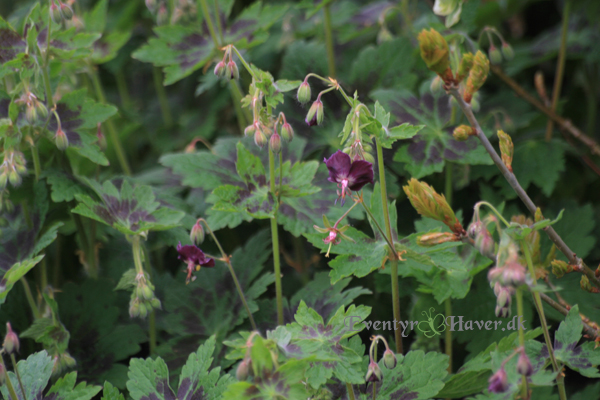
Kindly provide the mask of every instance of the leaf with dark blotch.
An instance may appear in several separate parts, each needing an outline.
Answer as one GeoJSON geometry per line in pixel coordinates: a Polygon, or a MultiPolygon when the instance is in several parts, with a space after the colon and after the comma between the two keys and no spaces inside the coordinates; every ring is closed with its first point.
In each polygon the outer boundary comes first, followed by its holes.
{"type": "MultiPolygon", "coordinates": [[[[133,57],[144,62],[148,62],[160,67],[164,67],[166,86],[177,82],[201,68],[210,61],[215,52],[214,43],[210,36],[206,23],[204,23],[200,32],[198,29],[175,25],[164,26],[155,28],[156,38],[150,39],[148,43],[133,53],[133,57]]],[[[288,5],[269,5],[261,6],[261,3],[257,3],[249,7],[232,22],[225,25],[223,31],[223,43],[232,44],[239,49],[245,49],[259,44],[265,41],[268,36],[267,29],[280,18],[287,9],[288,5]]]]}
{"type": "Polygon", "coordinates": [[[87,280],[81,286],[70,283],[66,284],[57,295],[57,301],[61,310],[61,320],[71,335],[69,346],[69,353],[75,358],[80,377],[101,385],[107,379],[114,385],[121,389],[125,388],[126,376],[121,374],[123,367],[117,363],[139,352],[141,343],[146,340],[146,335],[140,326],[130,323],[119,323],[120,311],[127,308],[127,301],[118,301],[117,294],[113,289],[114,284],[107,280],[87,280]]]}
{"type": "Polygon", "coordinates": [[[135,358],[131,360],[128,376],[127,388],[133,400],[197,400],[219,398],[227,386],[233,379],[228,375],[220,376],[220,367],[210,370],[213,360],[212,356],[215,346],[215,337],[213,336],[206,341],[203,345],[199,346],[196,352],[190,354],[180,376],[179,388],[176,393],[169,385],[169,371],[163,359],[159,357],[155,359],[149,358],[145,360],[135,358]]]}
{"type": "Polygon", "coordinates": [[[412,176],[418,179],[436,172],[442,172],[446,160],[461,164],[469,164],[473,165],[482,164],[492,165],[492,160],[475,138],[471,136],[468,140],[460,142],[453,138],[452,133],[454,127],[448,125],[450,121],[450,110],[449,97],[445,95],[434,96],[428,93],[424,94],[419,98],[405,91],[383,90],[374,91],[371,95],[388,108],[398,124],[408,123],[414,125],[425,125],[422,130],[399,149],[393,160],[406,163],[405,168],[412,176]]]}
{"type": "MultiPolygon", "coordinates": [[[[247,319],[248,315],[240,299],[228,268],[219,261],[215,268],[203,268],[196,273],[197,279],[186,285],[184,272],[185,264],[180,264],[181,270],[175,279],[166,274],[158,281],[159,289],[165,293],[163,306],[167,312],[164,322],[164,329],[171,334],[176,335],[180,338],[162,355],[173,369],[181,365],[183,361],[180,354],[189,354],[184,350],[196,348],[199,340],[214,334],[224,337],[247,319]]],[[[262,231],[250,239],[243,248],[238,249],[232,254],[231,262],[245,295],[249,308],[254,314],[258,309],[256,299],[263,294],[274,281],[274,274],[264,271],[264,264],[271,255],[271,246],[268,231],[262,231]]]]}
{"type": "MultiPolygon", "coordinates": [[[[554,342],[554,350],[557,360],[563,362],[572,369],[587,377],[594,378],[600,377],[600,373],[597,366],[600,365],[600,349],[595,348],[595,342],[587,342],[577,346],[582,336],[583,323],[579,314],[579,309],[578,305],[574,305],[570,310],[564,321],[560,325],[555,335],[554,342]]],[[[544,350],[547,355],[548,351],[544,345],[544,350]]]]}
{"type": "Polygon", "coordinates": [[[12,27],[9,23],[0,17],[0,64],[4,64],[14,59],[17,55],[25,50],[26,46],[26,42],[12,27]]]}
{"type": "MultiPolygon", "coordinates": [[[[65,30],[53,30],[51,36],[50,44],[51,54],[62,59],[66,59],[73,60],[88,57],[92,52],[94,43],[102,36],[98,33],[93,33],[77,32],[77,29],[75,27],[65,30]]],[[[47,47],[48,31],[46,27],[39,32],[37,39],[37,44],[44,53],[47,47]]]]}
{"type": "Polygon", "coordinates": [[[89,196],[84,194],[76,194],[75,196],[79,203],[72,211],[106,224],[125,234],[132,235],[151,230],[165,230],[178,226],[179,222],[184,216],[183,212],[178,211],[165,207],[160,208],[160,203],[156,201],[151,187],[139,185],[134,187],[126,180],[122,181],[120,191],[111,181],[107,181],[102,185],[95,181],[81,178],[98,194],[100,202],[93,199],[89,196]]]}
{"type": "MultiPolygon", "coordinates": [[[[53,362],[52,359],[45,350],[43,350],[29,356],[26,360],[22,360],[17,363],[17,367],[25,392],[25,396],[23,396],[18,379],[13,372],[8,372],[8,377],[11,381],[20,400],[26,399],[43,399],[43,391],[47,384],[52,373],[53,362]]],[[[9,393],[6,383],[0,386],[0,391],[4,399],[9,399],[9,393]]]]}
{"type": "Polygon", "coordinates": [[[308,307],[302,300],[295,315],[295,322],[279,328],[277,334],[273,336],[281,348],[287,351],[289,356],[301,359],[310,357],[314,359],[313,367],[318,369],[320,373],[308,374],[307,381],[313,387],[318,387],[323,384],[334,375],[342,381],[356,384],[364,382],[364,376],[360,369],[361,355],[357,354],[348,344],[347,339],[353,336],[362,330],[365,326],[360,324],[370,313],[370,307],[350,305],[345,311],[344,305],[340,307],[331,319],[326,324],[321,316],[314,310],[308,307]]]}

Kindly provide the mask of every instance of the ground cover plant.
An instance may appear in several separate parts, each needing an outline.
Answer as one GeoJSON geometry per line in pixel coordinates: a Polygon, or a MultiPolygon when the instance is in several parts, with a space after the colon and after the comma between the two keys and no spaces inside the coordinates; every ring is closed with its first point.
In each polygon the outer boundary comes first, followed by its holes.
{"type": "Polygon", "coordinates": [[[600,249],[600,151],[597,115],[600,84],[600,3],[593,0],[278,1],[190,0],[27,0],[0,3],[0,320],[4,337],[0,354],[0,397],[15,400],[377,399],[600,399],[600,249]]]}

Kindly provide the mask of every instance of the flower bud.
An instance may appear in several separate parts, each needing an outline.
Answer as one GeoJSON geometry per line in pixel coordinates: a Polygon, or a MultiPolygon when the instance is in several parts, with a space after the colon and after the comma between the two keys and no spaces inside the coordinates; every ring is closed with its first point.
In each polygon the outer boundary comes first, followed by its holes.
{"type": "Polygon", "coordinates": [[[164,3],[163,3],[159,9],[159,10],[157,14],[157,25],[162,26],[168,23],[168,12],[166,7],[164,3]]]}
{"type": "Polygon", "coordinates": [[[373,155],[368,153],[365,153],[364,156],[364,160],[372,164],[373,164],[375,160],[374,159],[373,155]]]}
{"type": "Polygon", "coordinates": [[[311,89],[309,83],[305,79],[302,84],[299,87],[297,93],[297,97],[298,101],[302,104],[306,104],[311,98],[311,89]]]}
{"type": "Polygon", "coordinates": [[[496,65],[501,63],[502,61],[502,55],[500,51],[497,47],[492,44],[489,49],[488,52],[489,58],[491,62],[491,63],[496,65]]]}
{"type": "Polygon", "coordinates": [[[431,28],[430,31],[424,29],[419,33],[418,38],[422,60],[424,60],[428,68],[442,77],[446,81],[452,79],[452,72],[450,69],[450,55],[448,45],[446,41],[438,32],[431,28]]]}
{"type": "Polygon", "coordinates": [[[8,174],[8,179],[12,186],[16,187],[20,185],[22,181],[22,179],[18,172],[17,171],[13,169],[8,174]]]}
{"type": "Polygon", "coordinates": [[[393,40],[393,36],[389,30],[385,27],[382,27],[378,33],[377,38],[377,43],[380,44],[389,41],[393,40]]]}
{"type": "Polygon", "coordinates": [[[380,368],[377,363],[371,360],[369,364],[367,373],[365,379],[367,383],[372,382],[380,382],[382,379],[382,373],[380,368]]]}
{"type": "Polygon", "coordinates": [[[139,311],[139,305],[140,305],[139,301],[135,300],[132,300],[130,303],[129,313],[131,318],[135,318],[135,317],[139,316],[140,312],[139,311]]]}
{"type": "Polygon", "coordinates": [[[469,72],[469,76],[467,80],[465,89],[464,94],[464,99],[467,103],[471,103],[472,96],[481,88],[487,78],[489,71],[489,61],[485,55],[481,51],[477,51],[473,59],[473,65],[469,72]]]}
{"type": "Polygon", "coordinates": [[[271,137],[269,141],[270,148],[273,152],[274,154],[278,154],[281,150],[281,139],[279,135],[275,132],[271,137]]]}
{"type": "Polygon", "coordinates": [[[517,366],[517,371],[518,373],[527,377],[531,376],[533,373],[533,368],[531,363],[528,357],[525,352],[526,351],[522,351],[518,359],[517,366]]]}
{"type": "Polygon", "coordinates": [[[468,75],[473,65],[473,61],[474,57],[472,53],[465,53],[462,57],[458,68],[456,80],[460,82],[461,81],[468,75]]]}
{"type": "Polygon", "coordinates": [[[454,129],[453,136],[456,140],[460,141],[464,141],[468,139],[470,135],[476,135],[476,134],[475,130],[471,127],[467,125],[460,125],[454,129]]]}
{"type": "Polygon", "coordinates": [[[573,270],[571,265],[561,260],[556,259],[551,262],[552,269],[552,273],[558,278],[559,278],[563,277],[565,273],[569,273],[573,270]]]}
{"type": "Polygon", "coordinates": [[[323,120],[323,105],[319,96],[317,99],[311,106],[306,117],[305,121],[309,126],[320,125],[323,120]]]}
{"type": "Polygon", "coordinates": [[[249,372],[249,360],[245,359],[238,365],[238,367],[236,371],[236,377],[238,381],[244,381],[248,378],[249,372]]]}
{"type": "Polygon", "coordinates": [[[259,148],[263,148],[266,144],[267,143],[267,139],[264,134],[261,130],[257,129],[254,134],[254,137],[255,143],[259,148]]]}
{"type": "Polygon", "coordinates": [[[62,15],[58,6],[57,7],[53,0],[50,5],[50,9],[49,11],[52,19],[55,23],[60,24],[62,23],[62,15]]]}
{"type": "Polygon", "coordinates": [[[284,140],[286,143],[290,143],[293,140],[294,136],[294,132],[292,127],[289,123],[285,122],[282,126],[281,131],[281,136],[284,140]]]}
{"type": "Polygon", "coordinates": [[[434,94],[441,92],[442,86],[442,81],[440,77],[436,75],[430,84],[430,91],[434,94]]]}
{"type": "Polygon", "coordinates": [[[56,145],[59,150],[64,151],[68,147],[69,143],[68,139],[64,131],[59,127],[56,132],[55,137],[55,141],[56,145]]]}
{"type": "Polygon", "coordinates": [[[438,232],[434,233],[430,233],[417,237],[417,245],[427,247],[447,242],[458,241],[457,236],[451,233],[445,232],[438,232]]]}
{"type": "Polygon", "coordinates": [[[28,105],[27,104],[25,113],[26,119],[27,121],[31,123],[35,122],[37,119],[37,112],[36,108],[32,105],[28,105]]]}
{"type": "Polygon", "coordinates": [[[510,315],[510,307],[501,307],[497,305],[496,304],[495,313],[496,317],[503,318],[508,318],[510,315]]]}
{"type": "Polygon", "coordinates": [[[501,50],[504,57],[508,60],[512,60],[514,57],[514,51],[512,47],[506,42],[505,41],[502,45],[501,50]]]}
{"type": "Polygon", "coordinates": [[[198,245],[202,244],[205,238],[205,234],[204,230],[200,221],[197,221],[193,227],[192,228],[190,234],[190,239],[192,243],[193,244],[198,245]]]}
{"type": "Polygon", "coordinates": [[[226,77],[231,80],[233,79],[238,80],[239,80],[239,70],[236,63],[232,60],[231,60],[227,63],[226,72],[226,77]]]}
{"type": "Polygon", "coordinates": [[[6,171],[2,171],[1,173],[0,171],[0,190],[1,190],[5,188],[8,182],[8,174],[6,171]]]}
{"type": "Polygon", "coordinates": [[[73,11],[70,6],[67,5],[63,3],[60,3],[60,11],[65,20],[70,21],[73,17],[74,14],[73,11]]]}
{"type": "Polygon", "coordinates": [[[511,137],[507,134],[501,130],[498,130],[497,135],[499,139],[499,145],[501,152],[501,157],[503,162],[508,169],[512,172],[512,163],[514,151],[514,146],[511,137]]]}
{"type": "Polygon", "coordinates": [[[145,303],[141,302],[139,304],[139,315],[141,318],[145,318],[147,316],[148,312],[148,308],[145,303]]]}
{"type": "Polygon", "coordinates": [[[144,285],[142,288],[142,297],[147,300],[152,300],[150,299],[154,298],[154,293],[152,289],[147,285],[144,285]]]}
{"type": "Polygon", "coordinates": [[[509,291],[504,289],[505,290],[500,290],[497,297],[497,301],[496,305],[503,308],[511,305],[511,296],[509,291]]]}
{"type": "Polygon", "coordinates": [[[495,248],[495,242],[493,238],[487,229],[483,227],[475,239],[475,246],[479,252],[483,255],[487,257],[493,257],[495,248]]]}
{"type": "Polygon", "coordinates": [[[7,328],[7,332],[3,344],[4,349],[7,354],[13,354],[16,350],[18,353],[20,346],[19,339],[15,332],[12,329],[10,323],[6,323],[7,328]]]}
{"type": "Polygon", "coordinates": [[[223,62],[225,61],[221,61],[217,63],[214,70],[214,74],[220,78],[221,78],[225,77],[226,69],[226,64],[223,62]]]}
{"type": "Polygon", "coordinates": [[[386,349],[383,356],[383,361],[385,366],[389,369],[393,369],[396,367],[397,363],[397,359],[395,355],[390,349],[386,349]]]}
{"type": "Polygon", "coordinates": [[[498,371],[489,378],[489,382],[488,391],[492,393],[502,393],[508,391],[508,385],[507,376],[503,366],[498,371]]]}
{"type": "Polygon", "coordinates": [[[157,298],[155,297],[150,300],[150,304],[153,309],[162,309],[161,301],[157,298]]]}

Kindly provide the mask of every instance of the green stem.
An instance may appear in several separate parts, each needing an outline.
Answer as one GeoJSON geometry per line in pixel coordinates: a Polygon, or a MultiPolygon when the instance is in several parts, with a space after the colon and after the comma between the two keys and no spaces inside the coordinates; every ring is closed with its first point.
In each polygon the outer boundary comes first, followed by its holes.
{"type": "Polygon", "coordinates": [[[17,367],[17,363],[14,354],[10,354],[11,361],[13,365],[13,368],[17,377],[18,381],[24,400],[27,400],[26,393],[20,375],[20,373],[17,367]]]}
{"type": "MultiPolygon", "coordinates": [[[[131,175],[131,170],[125,155],[125,153],[117,133],[116,129],[113,124],[111,119],[107,119],[105,123],[108,129],[111,140],[116,152],[119,162],[124,173],[129,176],[131,175]]],[[[97,70],[90,65],[89,71],[95,90],[97,99],[102,103],[106,103],[106,99],[104,93],[97,70]]]]}
{"type": "Polygon", "coordinates": [[[162,83],[161,74],[161,70],[157,67],[153,67],[153,78],[155,89],[159,98],[159,102],[164,123],[167,128],[173,127],[173,120],[167,97],[165,88],[162,83]]]}
{"type": "Polygon", "coordinates": [[[243,96],[237,82],[235,81],[229,81],[229,89],[233,100],[236,116],[240,130],[243,133],[245,129],[250,123],[252,117],[249,110],[241,107],[241,100],[243,96]]]}
{"type": "MultiPolygon", "coordinates": [[[[372,346],[373,350],[373,359],[376,363],[377,357],[377,342],[375,341],[375,344],[372,346]]],[[[372,386],[372,392],[373,394],[372,399],[375,400],[376,398],[377,393],[376,386],[377,386],[375,381],[372,386]]],[[[376,340],[378,339],[374,339],[376,340]]]]}
{"type": "Polygon", "coordinates": [[[127,83],[124,72],[120,69],[115,73],[115,77],[120,98],[121,98],[121,104],[124,109],[131,109],[131,99],[127,85],[127,83]]]}
{"type": "MultiPolygon", "coordinates": [[[[391,258],[391,280],[393,303],[393,309],[394,319],[401,322],[400,303],[398,273],[398,257],[394,245],[391,225],[387,199],[387,191],[386,184],[384,163],[381,142],[377,137],[376,141],[378,164],[378,168],[381,192],[382,204],[384,219],[388,241],[391,246],[390,248],[391,258]]],[[[396,353],[403,354],[403,350],[401,330],[395,329],[396,353]]]]}
{"type": "Polygon", "coordinates": [[[43,292],[47,286],[48,284],[48,278],[46,261],[46,257],[44,257],[41,261],[40,265],[41,275],[41,291],[43,292]]]}
{"type": "Polygon", "coordinates": [[[24,288],[25,294],[28,302],[33,314],[35,320],[40,318],[40,312],[32,294],[30,287],[25,277],[21,277],[20,280],[24,288]]]}
{"type": "MultiPolygon", "coordinates": [[[[523,310],[523,296],[522,289],[518,288],[516,290],[517,316],[517,319],[524,315],[523,310]]],[[[528,393],[527,380],[525,376],[523,376],[522,379],[521,391],[521,395],[522,399],[526,399],[528,393]]],[[[519,344],[524,350],[525,342],[524,333],[523,329],[519,326],[518,335],[519,340],[519,344]]]]}
{"type": "Polygon", "coordinates": [[[220,40],[221,43],[223,40],[223,31],[220,16],[219,6],[219,2],[218,0],[214,0],[214,4],[216,17],[216,22],[220,40]]]}
{"type": "Polygon", "coordinates": [[[346,386],[349,399],[350,400],[355,400],[355,397],[354,392],[352,386],[350,383],[346,382],[346,386]]]}
{"type": "Polygon", "coordinates": [[[156,353],[157,343],[156,320],[156,314],[155,309],[150,310],[149,319],[149,351],[151,356],[156,353]]]}
{"type": "Polygon", "coordinates": [[[324,20],[325,36],[327,52],[328,65],[329,77],[335,78],[336,73],[335,62],[335,58],[333,38],[330,7],[331,3],[327,3],[323,8],[324,12],[324,20]]]}
{"type": "Polygon", "coordinates": [[[200,220],[206,227],[209,233],[213,239],[220,251],[222,256],[223,260],[227,265],[234,281],[237,290],[241,300],[248,314],[253,330],[256,331],[258,330],[252,314],[245,298],[243,291],[236,274],[231,263],[230,258],[225,252],[222,247],[206,220],[200,218],[200,220]]]}
{"type": "MultiPolygon", "coordinates": [[[[545,316],[539,292],[535,291],[532,291],[535,306],[539,316],[543,331],[545,341],[547,346],[554,372],[559,372],[556,378],[560,400],[566,400],[566,393],[564,385],[564,377],[555,357],[545,316]]],[[[529,272],[533,281],[534,287],[537,283],[535,275],[535,270],[533,264],[530,250],[527,243],[524,239],[521,243],[526,260],[529,272]]]]}
{"type": "MultiPolygon", "coordinates": [[[[19,400],[19,399],[13,386],[10,378],[8,375],[8,371],[5,364],[3,358],[3,356],[0,352],[0,362],[2,365],[3,370],[5,371],[6,377],[6,382],[11,400],[19,400]]],[[[23,391],[23,396],[25,396],[25,394],[23,391]]]]}
{"type": "Polygon", "coordinates": [[[94,250],[89,248],[89,242],[81,216],[79,214],[71,213],[76,226],[76,229],[80,237],[83,252],[88,263],[88,272],[92,278],[98,278],[97,270],[95,262],[95,254],[92,254],[94,250]]]}
{"type": "MultiPolygon", "coordinates": [[[[139,275],[145,276],[143,265],[142,254],[142,250],[141,243],[139,235],[135,235],[131,238],[132,250],[133,256],[136,273],[139,275]]],[[[149,339],[150,355],[154,354],[156,349],[157,343],[156,329],[155,316],[155,311],[156,310],[152,309],[149,314],[149,339]]]]}
{"type": "MultiPolygon", "coordinates": [[[[452,165],[446,160],[445,171],[445,197],[447,202],[451,207],[453,194],[452,177],[452,165]]],[[[445,353],[449,358],[448,373],[452,373],[452,358],[453,354],[452,350],[452,332],[450,329],[446,329],[445,334],[445,353]]],[[[450,298],[445,299],[445,310],[446,316],[452,315],[452,302],[450,298]]]]}
{"type": "Polygon", "coordinates": [[[491,209],[506,226],[507,226],[511,225],[509,223],[502,215],[491,203],[484,201],[480,201],[476,204],[475,209],[478,210],[481,205],[484,205],[491,209]]]}
{"type": "Polygon", "coordinates": [[[31,147],[31,151],[34,165],[34,169],[36,182],[40,180],[39,179],[41,174],[41,166],[39,154],[39,153],[36,146],[35,148],[35,145],[31,147]]]}
{"type": "Polygon", "coordinates": [[[402,0],[401,7],[402,12],[404,19],[405,24],[406,32],[409,33],[412,31],[412,22],[410,17],[409,6],[409,0],[402,0]]]}
{"type": "Polygon", "coordinates": [[[386,234],[381,227],[373,215],[371,211],[366,205],[364,201],[360,201],[363,206],[363,207],[371,219],[373,221],[374,221],[376,227],[382,236],[386,241],[388,245],[390,248],[394,248],[392,244],[389,240],[386,234]]]}
{"type": "MultiPolygon", "coordinates": [[[[281,274],[280,257],[279,244],[277,220],[278,211],[276,207],[273,218],[271,218],[271,230],[273,251],[274,267],[276,290],[278,324],[283,326],[283,312],[282,289],[281,274]]],[[[270,181],[270,190],[274,197],[275,195],[275,168],[274,155],[271,149],[268,149],[269,159],[270,181]]],[[[270,106],[267,112],[270,116],[270,106]]]]}
{"type": "Polygon", "coordinates": [[[211,37],[213,40],[214,45],[216,49],[219,49],[220,47],[215,30],[213,23],[211,18],[206,0],[199,0],[203,14],[207,24],[211,37]]]}
{"type": "MultiPolygon", "coordinates": [[[[556,109],[562,86],[566,54],[566,50],[569,16],[570,16],[571,2],[570,0],[566,0],[562,16],[561,39],[554,83],[551,104],[551,109],[554,113],[556,109]]],[[[553,121],[549,120],[547,124],[546,135],[546,141],[550,140],[552,136],[553,126],[553,121]]]]}

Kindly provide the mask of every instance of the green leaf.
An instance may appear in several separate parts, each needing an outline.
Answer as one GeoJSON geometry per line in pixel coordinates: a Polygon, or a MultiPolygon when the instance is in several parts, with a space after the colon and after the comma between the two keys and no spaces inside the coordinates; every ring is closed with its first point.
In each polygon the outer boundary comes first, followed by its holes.
{"type": "Polygon", "coordinates": [[[579,306],[573,305],[570,310],[564,321],[560,325],[555,335],[554,344],[554,351],[556,359],[563,362],[572,369],[587,377],[594,378],[600,377],[600,373],[597,366],[600,364],[600,349],[595,349],[595,342],[587,342],[577,346],[582,336],[583,323],[579,314],[579,306]]]}
{"type": "Polygon", "coordinates": [[[64,400],[89,400],[102,390],[102,387],[98,386],[88,386],[84,381],[75,386],[77,378],[77,372],[72,372],[57,380],[57,382],[50,388],[45,397],[50,397],[51,395],[55,395],[57,399],[64,400]]]}
{"type": "Polygon", "coordinates": [[[51,200],[56,203],[66,201],[70,201],[74,200],[76,194],[84,194],[86,191],[83,186],[78,183],[74,178],[61,171],[54,169],[48,169],[50,168],[44,170],[42,176],[45,176],[47,181],[51,188],[51,200]]]}
{"type": "Polygon", "coordinates": [[[16,282],[20,280],[24,276],[38,263],[44,258],[44,254],[31,259],[27,260],[13,264],[4,274],[2,278],[2,285],[0,288],[0,304],[4,303],[8,294],[16,282]]]}
{"type": "MultiPolygon", "coordinates": [[[[15,390],[19,400],[30,399],[40,399],[44,397],[42,393],[48,382],[52,373],[53,361],[45,350],[31,355],[25,360],[22,360],[17,363],[17,366],[25,392],[24,397],[17,378],[13,372],[8,372],[8,377],[11,381],[15,390]]],[[[7,387],[4,383],[0,388],[1,393],[5,399],[10,399],[7,387]]]]}
{"type": "Polygon", "coordinates": [[[124,395],[120,393],[118,389],[114,387],[111,383],[107,381],[104,384],[103,394],[101,400],[125,400],[125,399],[124,395]]]}
{"type": "Polygon", "coordinates": [[[158,357],[154,360],[150,358],[144,360],[135,358],[130,361],[129,376],[127,387],[133,400],[152,399],[162,400],[181,399],[192,399],[200,396],[208,398],[219,398],[232,380],[228,375],[220,376],[220,367],[209,370],[212,363],[215,344],[215,337],[213,336],[197,349],[195,353],[190,354],[180,376],[178,392],[174,392],[169,385],[169,374],[167,366],[162,358],[158,357]]]}
{"type": "MultiPolygon", "coordinates": [[[[383,378],[381,383],[377,383],[377,398],[388,400],[405,398],[408,399],[429,399],[435,397],[444,386],[443,379],[447,376],[448,356],[444,354],[436,352],[430,352],[425,354],[423,351],[418,350],[416,351],[409,351],[404,357],[397,353],[398,363],[395,369],[389,370],[383,365],[383,360],[379,362],[380,367],[383,374],[383,378]]],[[[361,395],[360,399],[370,399],[373,395],[370,393],[361,395]]]]}

